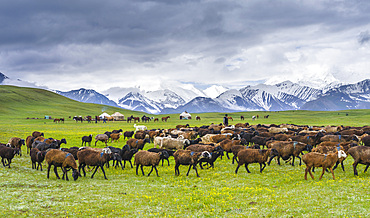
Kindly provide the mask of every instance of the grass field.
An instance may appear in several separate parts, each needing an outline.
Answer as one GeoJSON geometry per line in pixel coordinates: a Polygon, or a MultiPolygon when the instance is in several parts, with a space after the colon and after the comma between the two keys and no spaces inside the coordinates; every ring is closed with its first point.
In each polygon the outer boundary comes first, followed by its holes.
{"type": "MultiPolygon", "coordinates": [[[[46,171],[38,171],[31,169],[31,161],[23,147],[23,156],[14,158],[10,169],[0,166],[0,216],[5,217],[47,216],[56,217],[175,217],[370,217],[369,191],[370,182],[368,173],[363,174],[364,166],[359,166],[359,177],[353,176],[352,165],[353,161],[350,156],[345,162],[345,173],[339,169],[335,170],[336,181],[327,172],[321,181],[318,180],[320,169],[315,174],[315,180],[304,180],[304,166],[278,165],[273,162],[260,174],[258,164],[250,165],[251,174],[247,173],[243,167],[239,169],[238,175],[234,173],[236,166],[231,164],[231,160],[225,158],[216,161],[214,169],[198,170],[201,177],[197,178],[194,171],[190,171],[190,175],[186,177],[187,166],[180,166],[180,176],[174,176],[174,162],[171,158],[170,166],[158,167],[160,178],[153,174],[149,177],[135,175],[135,169],[126,166],[125,170],[110,168],[106,170],[107,181],[99,171],[92,180],[91,172],[76,181],[57,180],[51,171],[51,179],[46,179],[46,171]]],[[[110,114],[118,110],[125,115],[140,115],[144,114],[92,104],[83,104],[63,98],[59,99],[52,93],[41,91],[40,96],[30,99],[35,94],[33,89],[25,90],[12,87],[0,87],[1,102],[0,109],[0,142],[5,143],[11,137],[25,138],[35,130],[44,132],[46,137],[66,138],[68,143],[65,147],[80,146],[82,136],[90,134],[94,135],[115,129],[134,130],[133,125],[125,122],[95,123],[77,123],[66,117],[76,115],[99,115],[104,108],[110,114]],[[36,119],[25,119],[29,117],[44,117],[44,115],[67,118],[65,124],[55,124],[52,120],[36,119]],[[20,99],[19,92],[23,93],[25,99],[20,99]]],[[[289,123],[313,125],[351,125],[358,126],[369,125],[370,117],[370,110],[352,110],[335,112],[290,111],[280,112],[249,112],[228,114],[235,117],[231,124],[240,122],[240,115],[244,115],[250,124],[265,123],[289,123]],[[257,113],[261,117],[270,113],[269,119],[260,119],[253,121],[249,118],[257,113]]],[[[201,116],[201,121],[190,120],[184,121],[178,120],[178,115],[172,115],[168,122],[151,123],[147,124],[148,128],[169,128],[188,123],[192,126],[222,122],[223,113],[208,113],[206,114],[191,114],[201,116]]],[[[118,147],[125,145],[125,141],[109,144],[118,147]]],[[[150,149],[154,144],[148,144],[144,149],[150,149]]],[[[143,168],[147,174],[150,168],[143,168]]],[[[103,143],[98,143],[98,147],[103,147],[103,143]]]]}

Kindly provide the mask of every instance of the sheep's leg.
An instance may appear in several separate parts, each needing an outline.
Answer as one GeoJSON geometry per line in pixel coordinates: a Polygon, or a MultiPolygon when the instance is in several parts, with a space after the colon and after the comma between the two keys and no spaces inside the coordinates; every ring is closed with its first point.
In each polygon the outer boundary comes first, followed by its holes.
{"type": "Polygon", "coordinates": [[[238,170],[241,165],[239,162],[237,168],[236,166],[235,174],[237,174],[238,170]]]}
{"type": "Polygon", "coordinates": [[[278,161],[278,165],[280,165],[280,156],[278,156],[277,161],[278,161]]]}
{"type": "Polygon", "coordinates": [[[143,176],[145,176],[143,168],[143,165],[141,165],[141,168],[140,166],[143,176]]]}
{"type": "Polygon", "coordinates": [[[99,167],[96,167],[95,170],[92,175],[91,177],[92,179],[94,175],[97,171],[99,167]]]}
{"type": "Polygon", "coordinates": [[[49,178],[49,176],[51,165],[48,165],[47,176],[48,180],[49,178]]]}
{"type": "Polygon", "coordinates": [[[36,167],[34,162],[32,162],[32,169],[35,169],[36,167]],[[35,167],[34,168],[34,166],[35,166],[35,167]]]}
{"type": "Polygon", "coordinates": [[[131,160],[128,160],[131,166],[132,169],[133,167],[131,160]]]}
{"type": "Polygon", "coordinates": [[[62,179],[63,178],[64,180],[64,174],[67,182],[68,180],[69,182],[67,171],[68,170],[62,167],[63,175],[62,179]]]}
{"type": "MultiPolygon", "coordinates": [[[[167,159],[166,159],[168,163],[168,166],[170,166],[169,160],[167,159]]],[[[162,166],[163,166],[163,165],[162,164],[162,166]]]]}
{"type": "Polygon", "coordinates": [[[315,169],[315,167],[312,167],[312,172],[316,172],[314,171],[315,169]]]}
{"type": "Polygon", "coordinates": [[[193,165],[189,165],[189,168],[186,175],[187,177],[189,173],[192,166],[193,165]]]}
{"type": "Polygon", "coordinates": [[[325,172],[326,168],[324,166],[322,172],[322,173],[319,179],[320,180],[321,180],[325,172]]]}
{"type": "MultiPolygon", "coordinates": [[[[314,180],[314,177],[312,173],[310,168],[309,167],[305,168],[307,169],[312,179],[314,180]]],[[[306,180],[307,180],[307,179],[306,178],[306,180]]]]}
{"type": "Polygon", "coordinates": [[[204,169],[202,165],[203,162],[199,162],[199,165],[201,169],[204,169]]]}
{"type": "Polygon", "coordinates": [[[155,165],[154,168],[156,171],[157,177],[159,177],[157,168],[156,167],[155,165]]]}
{"type": "Polygon", "coordinates": [[[8,165],[7,165],[9,169],[10,167],[10,166],[12,159],[7,159],[8,161],[8,165]]]}
{"type": "MultiPolygon", "coordinates": [[[[104,177],[107,181],[108,180],[105,173],[103,166],[102,164],[101,166],[100,166],[104,175],[104,177]]],[[[97,168],[99,168],[98,166],[97,168]]]]}
{"type": "Polygon", "coordinates": [[[246,162],[245,166],[245,170],[246,169],[248,173],[251,173],[248,168],[248,164],[246,162]]]}
{"type": "Polygon", "coordinates": [[[54,172],[57,178],[60,179],[60,178],[57,171],[57,167],[55,165],[54,167],[54,172]]]}
{"type": "Polygon", "coordinates": [[[293,155],[292,166],[294,166],[294,164],[295,156],[293,154],[292,157],[293,155]]]}
{"type": "Polygon", "coordinates": [[[230,159],[227,151],[226,154],[226,155],[228,159],[230,159]]]}
{"type": "Polygon", "coordinates": [[[200,177],[197,170],[196,165],[194,165],[193,168],[196,172],[198,178],[199,177],[200,177]]]}
{"type": "Polygon", "coordinates": [[[151,170],[148,174],[148,178],[149,177],[153,170],[154,166],[152,166],[151,170]]]}
{"type": "Polygon", "coordinates": [[[332,168],[330,168],[331,174],[332,172],[333,180],[335,180],[334,172],[332,168]]]}
{"type": "Polygon", "coordinates": [[[265,163],[260,163],[260,172],[261,174],[264,169],[265,169],[266,165],[265,163]],[[263,164],[263,168],[262,166],[263,164]]]}
{"type": "Polygon", "coordinates": [[[299,166],[303,165],[302,164],[302,160],[300,156],[297,156],[297,157],[300,161],[299,166]]]}
{"type": "Polygon", "coordinates": [[[175,166],[175,176],[179,176],[180,174],[179,169],[179,165],[181,164],[176,163],[175,166]]]}
{"type": "Polygon", "coordinates": [[[364,171],[365,174],[366,172],[369,167],[369,165],[367,165],[364,171]]]}

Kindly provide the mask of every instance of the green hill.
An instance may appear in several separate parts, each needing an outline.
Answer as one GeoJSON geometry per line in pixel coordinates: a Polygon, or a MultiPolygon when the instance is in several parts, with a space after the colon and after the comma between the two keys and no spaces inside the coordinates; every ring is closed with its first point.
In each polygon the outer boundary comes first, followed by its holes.
{"type": "Polygon", "coordinates": [[[20,87],[1,85],[0,88],[0,116],[20,117],[24,118],[28,117],[33,118],[42,118],[46,115],[54,117],[59,117],[80,116],[85,116],[89,115],[93,116],[101,114],[104,111],[111,114],[117,111],[125,115],[135,115],[139,116],[145,113],[132,111],[114,107],[103,105],[87,103],[83,103],[76,101],[46,90],[41,89],[20,87]]]}

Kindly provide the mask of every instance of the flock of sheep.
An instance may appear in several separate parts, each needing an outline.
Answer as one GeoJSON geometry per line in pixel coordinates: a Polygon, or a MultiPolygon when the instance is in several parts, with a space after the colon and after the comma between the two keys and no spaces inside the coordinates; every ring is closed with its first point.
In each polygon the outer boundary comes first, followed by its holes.
{"type": "Polygon", "coordinates": [[[0,155],[4,167],[9,167],[15,155],[22,155],[21,150],[22,145],[26,145],[30,156],[33,169],[42,170],[43,160],[47,165],[47,177],[48,179],[52,165],[56,176],[60,179],[57,169],[61,167],[63,174],[62,178],[68,180],[68,172],[72,169],[72,176],[75,181],[81,176],[81,171],[86,177],[86,167],[93,167],[94,172],[91,176],[92,179],[99,168],[107,180],[104,166],[109,167],[111,160],[114,166],[124,169],[128,160],[132,168],[132,157],[136,166],[136,174],[139,175],[139,167],[144,176],[144,166],[151,167],[148,177],[155,169],[157,177],[159,176],[157,167],[162,160],[162,165],[166,161],[169,166],[169,157],[173,157],[175,161],[175,176],[181,175],[179,169],[180,165],[188,165],[187,177],[193,168],[198,176],[197,166],[203,169],[206,165],[213,167],[216,160],[225,156],[230,159],[229,154],[233,154],[232,163],[237,162],[235,174],[243,164],[249,174],[248,164],[259,163],[261,173],[274,159],[280,166],[280,159],[291,163],[294,167],[295,159],[299,159],[299,165],[303,161],[306,166],[304,177],[307,181],[307,173],[314,179],[312,172],[315,167],[322,167],[321,179],[326,170],[330,170],[334,179],[334,170],[340,163],[344,171],[343,161],[347,158],[348,154],[352,156],[354,160],[353,166],[354,174],[358,175],[357,164],[365,164],[367,170],[370,164],[370,127],[330,126],[323,127],[315,126],[302,126],[290,124],[274,125],[250,125],[246,123],[240,123],[226,127],[215,124],[198,127],[189,127],[189,125],[179,125],[171,129],[161,129],[129,131],[117,130],[95,135],[95,147],[91,147],[93,135],[82,137],[81,147],[61,148],[61,145],[67,143],[66,139],[57,140],[52,138],[45,138],[43,133],[36,131],[26,138],[26,140],[16,137],[11,138],[7,144],[0,143],[0,155]],[[121,148],[108,146],[109,142],[117,141],[123,136],[127,143],[121,148]],[[106,148],[96,148],[98,141],[106,144],[106,148]],[[152,142],[154,147],[144,151],[144,146],[152,142]]]}

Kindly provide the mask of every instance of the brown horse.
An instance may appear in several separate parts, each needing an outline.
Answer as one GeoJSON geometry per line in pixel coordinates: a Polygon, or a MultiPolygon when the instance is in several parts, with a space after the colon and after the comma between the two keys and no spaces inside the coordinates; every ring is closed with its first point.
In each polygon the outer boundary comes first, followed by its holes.
{"type": "Polygon", "coordinates": [[[138,122],[140,122],[140,117],[133,117],[134,123],[137,121],[138,122]]]}
{"type": "Polygon", "coordinates": [[[165,117],[162,117],[162,121],[168,122],[167,121],[167,119],[171,117],[169,116],[165,117]]]}
{"type": "Polygon", "coordinates": [[[228,119],[233,121],[233,118],[231,117],[227,117],[228,119]]]}
{"type": "Polygon", "coordinates": [[[159,120],[160,119],[156,118],[155,117],[154,122],[159,122],[159,120]]]}
{"type": "Polygon", "coordinates": [[[54,121],[52,122],[59,123],[60,121],[60,119],[54,119],[54,121]]]}
{"type": "Polygon", "coordinates": [[[198,116],[196,116],[196,120],[200,120],[202,119],[198,116]]]}

